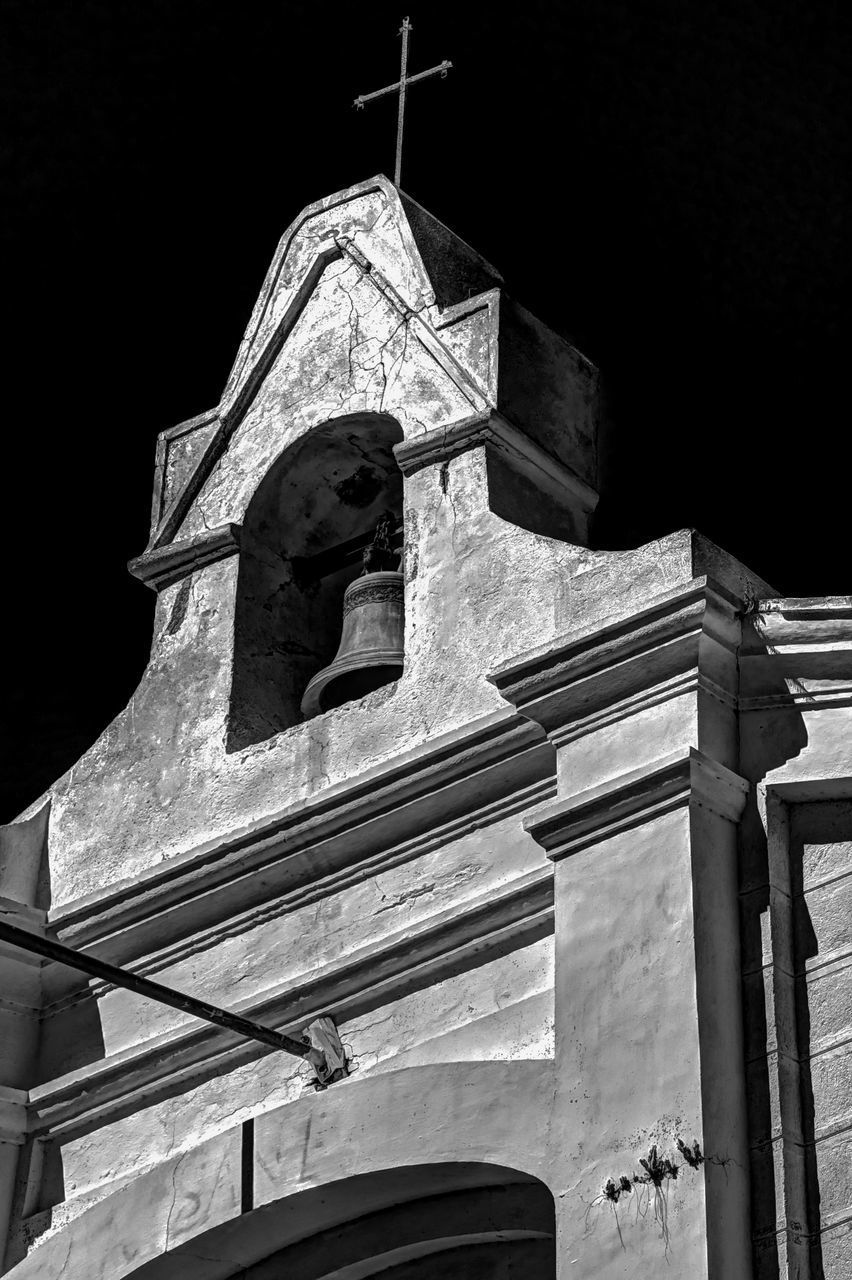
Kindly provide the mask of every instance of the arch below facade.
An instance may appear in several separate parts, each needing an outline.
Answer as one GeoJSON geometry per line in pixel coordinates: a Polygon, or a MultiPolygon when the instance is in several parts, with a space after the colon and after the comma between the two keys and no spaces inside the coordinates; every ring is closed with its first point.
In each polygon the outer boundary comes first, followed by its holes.
{"type": "Polygon", "coordinates": [[[439,1254],[448,1262],[458,1249],[526,1249],[543,1276],[549,1275],[553,1204],[547,1184],[549,1106],[554,1092],[551,1061],[449,1063],[405,1069],[334,1086],[323,1094],[308,1096],[213,1138],[141,1175],[49,1237],[9,1274],[17,1280],[56,1274],[67,1280],[222,1280],[250,1269],[251,1280],[264,1280],[286,1261],[293,1280],[335,1276],[335,1280],[354,1280],[374,1274],[369,1268],[377,1257],[404,1277],[410,1260],[439,1254]],[[330,1232],[341,1239],[338,1270],[323,1268],[330,1232]],[[363,1235],[364,1223],[378,1236],[372,1254],[363,1235]],[[292,1261],[303,1254],[305,1267],[304,1274],[292,1271],[292,1261]],[[363,1219],[360,1239],[347,1225],[363,1219]],[[285,1255],[299,1241],[299,1255],[285,1255]]]}

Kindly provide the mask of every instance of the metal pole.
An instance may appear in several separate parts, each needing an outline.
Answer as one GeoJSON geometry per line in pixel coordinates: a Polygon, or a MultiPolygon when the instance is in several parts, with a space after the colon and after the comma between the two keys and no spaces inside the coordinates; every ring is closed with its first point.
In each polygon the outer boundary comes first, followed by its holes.
{"type": "Polygon", "coordinates": [[[42,936],[0,920],[0,940],[89,974],[237,1033],[309,1062],[314,1066],[325,1067],[324,1055],[305,1041],[301,1041],[179,992],[42,936]]]}
{"type": "Polygon", "coordinates": [[[401,28],[402,42],[399,101],[396,152],[395,175],[394,181],[396,188],[400,187],[405,100],[408,47],[408,40],[410,28],[409,18],[405,17],[401,28]]]}

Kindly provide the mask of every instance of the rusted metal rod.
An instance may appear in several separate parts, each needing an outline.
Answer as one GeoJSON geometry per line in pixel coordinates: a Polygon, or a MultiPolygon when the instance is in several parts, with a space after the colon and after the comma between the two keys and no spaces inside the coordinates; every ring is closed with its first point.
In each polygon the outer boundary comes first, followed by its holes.
{"type": "Polygon", "coordinates": [[[324,1066],[324,1055],[307,1041],[298,1040],[198,999],[184,994],[35,933],[0,920],[0,940],[124,988],[299,1058],[307,1060],[314,1066],[324,1066]]]}

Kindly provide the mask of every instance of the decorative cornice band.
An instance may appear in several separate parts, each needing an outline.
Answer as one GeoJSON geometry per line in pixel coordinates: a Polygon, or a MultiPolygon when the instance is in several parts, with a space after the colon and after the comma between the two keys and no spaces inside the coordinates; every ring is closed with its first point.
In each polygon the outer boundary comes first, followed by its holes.
{"type": "Polygon", "coordinates": [[[129,572],[157,592],[169,586],[197,569],[237,553],[240,547],[241,526],[230,522],[182,541],[170,544],[158,550],[148,551],[128,562],[129,572]]]}
{"type": "Polygon", "coordinates": [[[820,687],[815,687],[804,682],[791,679],[786,682],[784,692],[743,697],[739,701],[739,708],[742,713],[750,713],[763,710],[788,709],[792,706],[809,708],[813,710],[828,708],[843,708],[852,706],[852,684],[839,684],[820,687]]]}
{"type": "Polygon", "coordinates": [[[697,804],[732,822],[739,822],[749,790],[749,782],[691,746],[573,797],[559,799],[544,807],[525,821],[524,827],[544,849],[551,860],[558,860],[591,845],[596,844],[687,804],[697,804]]]}
{"type": "MultiPolygon", "coordinates": [[[[416,925],[392,933],[379,948],[373,942],[297,981],[291,981],[235,1007],[235,1011],[294,1036],[317,1014],[330,1011],[341,1024],[442,979],[545,937],[553,931],[553,877],[546,865],[497,890],[461,905],[457,904],[416,925]]],[[[208,1024],[190,1024],[30,1091],[30,1131],[70,1137],[108,1122],[112,1115],[153,1103],[178,1088],[196,1086],[203,1078],[227,1072],[267,1051],[262,1047],[208,1024]]]]}
{"type": "Polygon", "coordinates": [[[425,744],[391,763],[325,789],[256,824],[209,842],[109,891],[73,903],[51,915],[51,924],[66,945],[82,947],[101,943],[100,957],[120,964],[151,949],[148,934],[160,938],[167,918],[169,935],[175,940],[361,862],[412,838],[426,839],[434,829],[492,803],[510,799],[526,787],[554,775],[553,752],[539,729],[516,714],[501,712],[425,744]]]}
{"type": "Polygon", "coordinates": [[[555,747],[562,747],[579,738],[586,737],[643,711],[688,694],[704,693],[729,709],[736,709],[738,703],[731,693],[693,669],[596,710],[589,715],[580,717],[551,732],[549,738],[555,747]]]}
{"type": "Polygon", "coordinates": [[[736,653],[741,629],[736,598],[704,576],[660,597],[632,614],[575,635],[503,665],[488,677],[504,698],[552,735],[579,721],[691,674],[700,676],[714,696],[734,703],[737,693],[736,653]]]}
{"type": "Polygon", "coordinates": [[[756,616],[767,614],[779,614],[786,618],[806,620],[816,620],[824,618],[852,620],[852,595],[840,595],[806,598],[770,598],[760,600],[756,616]]]}
{"type": "Polygon", "coordinates": [[[545,490],[571,493],[581,509],[590,513],[598,502],[598,493],[582,480],[567,466],[555,458],[502,415],[489,408],[447,428],[437,428],[395,446],[394,455],[404,475],[409,475],[482,445],[492,447],[532,475],[545,490]]]}
{"type": "MultiPolygon", "coordinates": [[[[132,965],[133,973],[151,977],[234,937],[347,889],[368,878],[382,875],[398,866],[442,847],[475,828],[486,827],[513,813],[525,811],[555,795],[556,781],[549,777],[491,805],[479,807],[450,822],[419,834],[410,840],[325,876],[314,879],[271,901],[236,914],[158,949],[132,965]]],[[[61,996],[44,1004],[40,1012],[42,1017],[48,1017],[91,997],[98,999],[112,989],[111,984],[100,980],[90,980],[86,987],[61,996]]]]}

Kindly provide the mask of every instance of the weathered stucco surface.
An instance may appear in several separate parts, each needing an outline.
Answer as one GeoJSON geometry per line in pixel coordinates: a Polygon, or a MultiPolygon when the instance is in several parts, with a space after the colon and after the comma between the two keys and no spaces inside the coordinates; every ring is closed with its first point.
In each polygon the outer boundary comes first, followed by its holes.
{"type": "Polygon", "coordinates": [[[731,1280],[844,1267],[852,1208],[843,1162],[848,1141],[847,894],[852,790],[852,605],[848,598],[790,602],[690,529],[633,550],[603,553],[587,545],[599,468],[597,370],[505,296],[498,272],[382,178],[311,205],[282,237],[219,406],[160,437],[150,545],[131,568],[158,592],[151,661],[129,705],[66,776],[0,835],[0,914],[12,921],[293,1035],[321,1013],[333,1013],[354,1071],[315,1095],[304,1064],[125,990],[4,946],[0,1102],[0,1232],[10,1223],[6,1265],[19,1277],[275,1276],[473,1274],[613,1278],[653,1272],[731,1280]],[[382,513],[397,523],[406,602],[402,678],[305,722],[296,712],[304,686],[336,650],[342,594],[382,513]]]}

